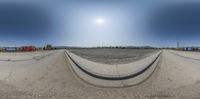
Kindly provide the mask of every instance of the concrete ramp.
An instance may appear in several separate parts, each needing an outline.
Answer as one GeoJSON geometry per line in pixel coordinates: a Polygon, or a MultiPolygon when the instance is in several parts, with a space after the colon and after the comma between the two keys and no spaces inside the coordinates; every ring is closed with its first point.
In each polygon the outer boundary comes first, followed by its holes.
{"type": "Polygon", "coordinates": [[[135,62],[130,63],[126,64],[112,65],[107,64],[103,64],[87,60],[76,55],[66,50],[66,55],[67,55],[73,69],[78,76],[83,80],[89,83],[97,86],[112,87],[119,87],[130,86],[138,84],[144,81],[152,74],[155,69],[160,58],[161,51],[158,52],[150,56],[135,62]]]}

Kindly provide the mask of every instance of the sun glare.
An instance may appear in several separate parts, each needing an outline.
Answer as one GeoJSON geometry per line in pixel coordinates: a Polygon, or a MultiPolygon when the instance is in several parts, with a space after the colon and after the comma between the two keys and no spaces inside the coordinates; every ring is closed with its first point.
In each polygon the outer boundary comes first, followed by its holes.
{"type": "Polygon", "coordinates": [[[97,18],[96,21],[97,24],[103,24],[104,23],[104,19],[100,18],[97,18]]]}

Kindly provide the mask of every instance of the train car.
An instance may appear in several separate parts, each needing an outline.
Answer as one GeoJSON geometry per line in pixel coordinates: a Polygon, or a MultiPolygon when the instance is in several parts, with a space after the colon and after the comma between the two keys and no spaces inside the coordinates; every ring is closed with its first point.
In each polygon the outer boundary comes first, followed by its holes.
{"type": "Polygon", "coordinates": [[[35,51],[37,49],[33,46],[23,46],[19,49],[22,51],[35,51]]]}
{"type": "Polygon", "coordinates": [[[17,48],[15,47],[6,47],[5,50],[7,52],[13,52],[17,51],[17,48]]]}
{"type": "Polygon", "coordinates": [[[190,47],[186,47],[185,49],[184,47],[184,51],[194,51],[194,48],[190,47]]]}
{"type": "Polygon", "coordinates": [[[181,48],[176,48],[177,51],[183,51],[185,49],[181,48]]]}

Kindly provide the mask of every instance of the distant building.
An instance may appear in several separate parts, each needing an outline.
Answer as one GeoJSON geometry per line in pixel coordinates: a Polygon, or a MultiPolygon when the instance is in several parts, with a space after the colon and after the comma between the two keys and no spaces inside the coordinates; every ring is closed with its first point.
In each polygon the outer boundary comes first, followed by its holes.
{"type": "Polygon", "coordinates": [[[47,44],[46,47],[42,48],[45,50],[52,50],[53,49],[52,46],[53,45],[47,44]]]}
{"type": "Polygon", "coordinates": [[[185,50],[183,49],[185,48],[176,48],[176,50],[181,51],[185,50]]]}
{"type": "Polygon", "coordinates": [[[5,50],[5,48],[4,47],[0,47],[0,52],[4,52],[5,50]]]}
{"type": "Polygon", "coordinates": [[[39,51],[43,50],[43,47],[37,47],[36,50],[39,51]]]}

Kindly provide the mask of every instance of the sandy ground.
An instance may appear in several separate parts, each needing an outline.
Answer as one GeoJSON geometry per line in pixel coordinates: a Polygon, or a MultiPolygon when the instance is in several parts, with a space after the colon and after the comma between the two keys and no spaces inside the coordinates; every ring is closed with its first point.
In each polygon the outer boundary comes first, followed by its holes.
{"type": "Polygon", "coordinates": [[[167,51],[163,52],[161,59],[156,70],[150,78],[143,83],[135,86],[124,88],[102,88],[90,85],[84,82],[77,77],[72,71],[69,63],[62,49],[57,51],[52,51],[50,55],[39,60],[21,61],[17,62],[7,61],[0,61],[0,98],[3,99],[200,99],[200,62],[196,60],[192,60],[175,55],[167,51]]]}
{"type": "Polygon", "coordinates": [[[0,61],[26,61],[39,58],[39,57],[48,56],[46,55],[50,54],[51,51],[37,51],[33,52],[0,52],[0,61]]]}
{"type": "Polygon", "coordinates": [[[97,62],[108,64],[123,64],[133,62],[144,58],[149,56],[150,55],[159,51],[160,50],[148,49],[71,49],[70,51],[80,56],[81,57],[85,58],[92,61],[97,62]]]}
{"type": "Polygon", "coordinates": [[[200,62],[200,52],[184,51],[169,51],[176,54],[182,57],[189,58],[187,59],[199,60],[200,62]]]}

